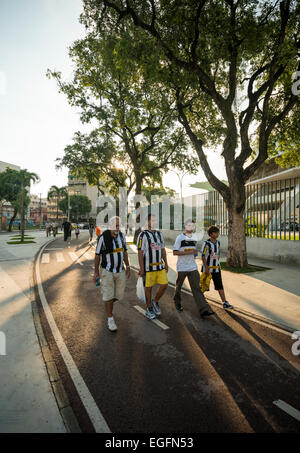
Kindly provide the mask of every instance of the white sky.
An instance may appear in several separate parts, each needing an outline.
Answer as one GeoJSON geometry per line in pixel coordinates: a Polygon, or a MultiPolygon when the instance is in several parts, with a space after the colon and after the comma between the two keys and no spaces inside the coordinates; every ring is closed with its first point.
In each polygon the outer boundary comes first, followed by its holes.
{"type": "MultiPolygon", "coordinates": [[[[0,160],[20,166],[36,173],[40,176],[41,182],[32,186],[31,193],[37,194],[42,193],[42,197],[46,197],[49,187],[54,184],[60,186],[67,185],[67,170],[55,171],[55,158],[62,157],[64,147],[72,142],[73,133],[78,130],[85,131],[88,127],[80,124],[78,111],[70,107],[64,95],[59,93],[56,82],[47,78],[45,74],[48,68],[61,71],[65,80],[73,72],[68,54],[68,47],[85,32],[78,20],[82,7],[82,0],[0,0],[0,160]]],[[[223,161],[217,153],[210,153],[209,160],[217,176],[222,179],[226,179],[223,161]]],[[[201,169],[197,176],[185,176],[183,180],[183,193],[186,196],[200,191],[189,188],[189,184],[206,179],[201,169]]],[[[164,184],[179,192],[179,181],[177,176],[171,172],[164,176],[164,184]]]]}

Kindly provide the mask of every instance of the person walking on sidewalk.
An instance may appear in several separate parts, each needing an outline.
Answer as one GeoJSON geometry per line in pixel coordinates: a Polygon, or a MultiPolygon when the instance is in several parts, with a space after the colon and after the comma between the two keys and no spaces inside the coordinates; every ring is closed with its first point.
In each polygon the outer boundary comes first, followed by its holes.
{"type": "Polygon", "coordinates": [[[64,241],[66,242],[68,239],[68,237],[70,241],[71,239],[71,234],[72,226],[70,222],[69,222],[66,217],[62,225],[63,226],[64,234],[64,241]]]}
{"type": "Polygon", "coordinates": [[[219,260],[220,252],[220,241],[218,240],[219,234],[219,228],[216,226],[210,226],[207,232],[209,237],[203,244],[201,248],[202,260],[202,265],[201,272],[205,272],[207,276],[211,273],[214,284],[215,290],[217,290],[223,303],[223,309],[232,309],[234,308],[226,299],[225,293],[222,280],[221,269],[219,260]]]}
{"type": "Polygon", "coordinates": [[[179,311],[183,310],[181,303],[181,292],[182,286],[186,277],[188,278],[193,295],[201,316],[202,318],[215,314],[210,308],[200,288],[200,276],[195,258],[197,255],[197,237],[194,233],[195,225],[191,219],[187,219],[184,223],[185,231],[180,234],[176,238],[173,250],[173,255],[178,256],[177,265],[177,276],[175,293],[174,298],[175,307],[179,311]]]}
{"type": "Polygon", "coordinates": [[[75,231],[76,239],[78,240],[80,233],[80,229],[78,224],[77,223],[75,231]]]}
{"type": "Polygon", "coordinates": [[[91,242],[93,238],[94,228],[94,226],[91,222],[89,225],[89,233],[90,237],[89,241],[91,242]]]}
{"type": "Polygon", "coordinates": [[[115,301],[120,301],[123,299],[126,283],[126,277],[130,278],[130,268],[125,236],[120,230],[120,217],[112,217],[109,222],[109,229],[104,231],[100,236],[95,253],[95,266],[94,281],[100,277],[99,269],[100,261],[100,255],[102,255],[101,268],[101,283],[102,297],[105,304],[107,316],[107,326],[110,331],[116,331],[117,327],[113,315],[113,306],[115,301]],[[124,268],[124,262],[126,266],[126,271],[124,268]]]}
{"type": "Polygon", "coordinates": [[[146,302],[146,317],[150,319],[155,319],[156,317],[161,315],[161,310],[159,305],[159,301],[163,295],[168,285],[167,273],[168,269],[167,256],[163,236],[161,232],[155,229],[158,220],[154,214],[149,214],[147,218],[147,226],[149,227],[140,233],[137,239],[138,258],[140,270],[138,275],[144,278],[146,302]],[[152,287],[159,283],[159,288],[153,300],[152,298],[152,287]]]}

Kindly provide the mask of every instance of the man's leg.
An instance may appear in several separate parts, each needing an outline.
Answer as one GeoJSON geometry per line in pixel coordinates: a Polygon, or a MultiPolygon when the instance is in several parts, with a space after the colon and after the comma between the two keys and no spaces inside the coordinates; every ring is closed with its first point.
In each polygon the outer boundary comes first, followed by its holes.
{"type": "Polygon", "coordinates": [[[195,301],[198,308],[200,312],[200,314],[204,313],[206,311],[211,311],[209,306],[200,288],[200,275],[197,269],[196,271],[188,272],[187,274],[188,278],[194,298],[195,301]]]}
{"type": "Polygon", "coordinates": [[[222,290],[218,290],[220,297],[223,303],[226,301],[225,292],[223,288],[222,290]]]}
{"type": "Polygon", "coordinates": [[[161,297],[162,297],[168,286],[168,284],[160,284],[159,287],[158,291],[157,291],[155,296],[154,298],[154,302],[158,303],[161,297]]]}
{"type": "Polygon", "coordinates": [[[112,300],[108,301],[105,302],[106,312],[108,318],[112,317],[113,315],[113,304],[116,299],[113,298],[112,300]]]}
{"type": "Polygon", "coordinates": [[[145,287],[145,290],[146,304],[149,309],[151,306],[151,299],[152,291],[152,287],[145,287]]]}
{"type": "Polygon", "coordinates": [[[181,303],[181,292],[182,286],[186,277],[187,273],[185,272],[178,272],[177,275],[175,292],[174,297],[174,302],[177,309],[181,311],[182,310],[181,303]]]}

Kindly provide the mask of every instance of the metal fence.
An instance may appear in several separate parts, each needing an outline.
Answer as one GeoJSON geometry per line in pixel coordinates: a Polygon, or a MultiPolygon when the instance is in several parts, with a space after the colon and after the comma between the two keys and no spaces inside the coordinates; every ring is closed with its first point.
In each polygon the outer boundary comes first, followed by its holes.
{"type": "MultiPolygon", "coordinates": [[[[273,181],[264,183],[254,184],[250,184],[246,186],[246,203],[244,216],[245,232],[246,236],[288,240],[299,240],[299,231],[300,227],[299,222],[299,178],[292,178],[290,179],[273,181]]],[[[221,196],[218,192],[214,191],[196,196],[202,198],[202,203],[204,207],[204,226],[215,225],[219,225],[221,235],[228,235],[228,217],[226,205],[221,196]]]]}
{"type": "MultiPolygon", "coordinates": [[[[246,186],[246,203],[244,216],[245,234],[249,237],[259,237],[272,239],[293,240],[300,240],[299,235],[300,224],[299,219],[299,186],[300,178],[290,178],[292,179],[278,180],[256,184],[250,184],[246,186]]],[[[170,226],[171,230],[181,229],[183,222],[186,217],[192,217],[205,230],[211,225],[215,225],[219,226],[221,235],[228,235],[228,214],[226,205],[219,193],[215,191],[205,193],[184,199],[183,206],[179,203],[172,205],[170,211],[170,226]]],[[[161,202],[157,207],[159,215],[159,228],[164,228],[161,202]]]]}

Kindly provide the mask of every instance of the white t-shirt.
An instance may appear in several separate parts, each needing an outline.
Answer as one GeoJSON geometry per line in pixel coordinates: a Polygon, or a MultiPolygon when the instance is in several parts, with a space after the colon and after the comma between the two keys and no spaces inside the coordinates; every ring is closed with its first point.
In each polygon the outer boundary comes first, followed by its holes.
{"type": "MultiPolygon", "coordinates": [[[[197,236],[194,234],[190,237],[183,233],[177,236],[173,249],[177,251],[185,251],[189,250],[194,249],[196,255],[197,247],[197,236]]],[[[197,264],[194,255],[183,255],[178,257],[177,264],[177,272],[188,272],[193,271],[198,269],[197,264]]]]}

